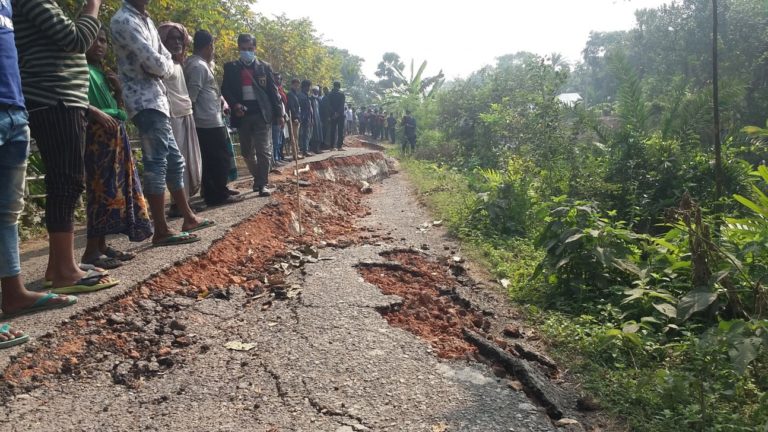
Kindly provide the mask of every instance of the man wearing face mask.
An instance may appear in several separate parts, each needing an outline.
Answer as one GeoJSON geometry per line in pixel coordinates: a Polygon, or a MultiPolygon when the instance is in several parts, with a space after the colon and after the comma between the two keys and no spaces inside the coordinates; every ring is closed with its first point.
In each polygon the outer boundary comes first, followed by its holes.
{"type": "Polygon", "coordinates": [[[281,98],[278,92],[271,66],[255,58],[255,40],[251,34],[243,34],[238,37],[238,45],[241,59],[225,64],[221,92],[231,109],[231,125],[239,130],[242,155],[250,172],[254,178],[253,190],[263,197],[271,195],[271,191],[267,187],[272,158],[271,132],[273,120],[277,119],[277,124],[281,127],[284,123],[281,98]]]}

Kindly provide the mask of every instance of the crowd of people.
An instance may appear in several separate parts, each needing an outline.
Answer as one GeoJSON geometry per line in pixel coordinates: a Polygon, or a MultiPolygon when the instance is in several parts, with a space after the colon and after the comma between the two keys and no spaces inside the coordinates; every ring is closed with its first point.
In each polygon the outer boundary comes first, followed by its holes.
{"type": "MultiPolygon", "coordinates": [[[[352,107],[348,107],[346,111],[346,116],[347,130],[351,133],[358,133],[362,135],[367,135],[377,140],[389,140],[390,143],[396,144],[397,138],[397,131],[398,121],[393,112],[387,113],[384,109],[376,107],[363,107],[357,110],[352,107]]],[[[401,142],[401,149],[403,153],[414,152],[416,145],[416,121],[411,112],[408,110],[399,122],[403,130],[403,135],[405,139],[401,142]]]]}
{"type": "MultiPolygon", "coordinates": [[[[102,0],[86,0],[77,18],[72,20],[54,0],[0,0],[0,277],[3,318],[70,306],[78,301],[73,295],[114,287],[119,284],[108,272],[136,256],[107,245],[106,236],[120,234],[137,243],[150,239],[154,247],[183,245],[201,240],[195,232],[214,226],[215,222],[196,215],[202,209],[190,206],[190,198],[199,193],[208,208],[243,201],[239,192],[227,186],[237,176],[230,127],[238,132],[242,157],[253,180],[253,191],[261,197],[270,196],[269,174],[291,157],[284,144],[295,138],[301,158],[330,149],[343,150],[347,116],[345,96],[338,81],[323,92],[309,81],[292,80],[290,92],[283,89],[282,78],[269,64],[257,58],[254,36],[244,33],[237,38],[239,58],[224,65],[221,87],[217,83],[214,64],[215,40],[210,31],[198,30],[191,36],[182,24],[167,22],[157,27],[146,10],[149,0],[125,0],[106,28],[99,19],[102,0]],[[28,291],[22,277],[19,249],[18,220],[24,206],[25,177],[31,139],[36,141],[45,170],[45,222],[50,246],[44,284],[49,292],[28,291]],[[87,245],[79,260],[75,257],[75,212],[82,194],[86,193],[87,245]],[[143,176],[140,180],[126,126],[129,121],[135,125],[140,140],[143,176]],[[104,61],[111,49],[117,61],[117,73],[104,61]],[[182,217],[180,231],[169,226],[168,218],[182,217]],[[170,207],[166,215],[166,193],[170,193],[170,207]]],[[[29,336],[6,323],[0,325],[0,349],[26,342],[29,336]]]]}

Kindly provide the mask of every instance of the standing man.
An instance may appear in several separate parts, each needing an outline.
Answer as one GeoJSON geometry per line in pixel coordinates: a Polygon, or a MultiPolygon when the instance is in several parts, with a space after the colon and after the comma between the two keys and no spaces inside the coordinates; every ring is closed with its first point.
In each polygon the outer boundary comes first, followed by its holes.
{"type": "MultiPolygon", "coordinates": [[[[84,153],[88,111],[89,72],[85,53],[96,39],[100,25],[97,18],[102,0],[87,0],[78,18],[72,21],[53,0],[13,0],[13,22],[4,16],[3,21],[5,28],[14,28],[23,92],[28,110],[32,137],[36,140],[46,171],[46,227],[49,234],[49,260],[45,275],[56,291],[71,293],[96,290],[117,285],[103,272],[92,270],[87,273],[79,268],[74,255],[74,213],[85,186],[84,153]]],[[[3,49],[0,56],[4,58],[9,52],[3,49]]],[[[0,0],[6,6],[9,0],[0,0]]]]}
{"type": "Polygon", "coordinates": [[[327,136],[326,129],[326,122],[321,120],[321,113],[323,113],[322,105],[322,101],[319,95],[319,87],[315,86],[309,96],[313,114],[313,125],[309,148],[312,153],[321,154],[326,142],[324,137],[327,136]]]}
{"type": "Polygon", "coordinates": [[[280,99],[271,66],[255,57],[255,40],[251,34],[242,34],[238,37],[239,59],[225,64],[221,92],[231,108],[231,125],[239,130],[242,155],[251,174],[254,178],[253,190],[263,197],[270,196],[271,192],[267,187],[272,157],[272,147],[270,138],[273,120],[277,118],[280,126],[284,124],[280,99]]]}
{"type": "Polygon", "coordinates": [[[387,126],[388,136],[391,143],[394,144],[396,143],[396,124],[397,122],[392,112],[390,112],[390,114],[388,118],[387,119],[387,126]]]}
{"type": "Polygon", "coordinates": [[[366,134],[366,107],[362,107],[358,110],[357,114],[358,126],[358,132],[361,136],[366,134]]]}
{"type": "MultiPolygon", "coordinates": [[[[163,81],[166,87],[170,111],[170,120],[174,137],[185,162],[184,186],[187,197],[192,197],[200,191],[202,174],[202,161],[196,127],[194,119],[192,102],[189,95],[182,65],[185,59],[186,52],[191,39],[185,27],[177,23],[168,22],[160,25],[158,29],[162,43],[171,54],[173,59],[173,73],[163,81]]],[[[174,202],[172,202],[168,213],[170,217],[181,217],[181,213],[174,202]]]]}
{"type": "Polygon", "coordinates": [[[314,112],[312,103],[309,92],[312,85],[311,80],[303,80],[300,85],[300,91],[297,95],[300,108],[300,123],[299,146],[300,153],[298,157],[301,159],[308,156],[309,145],[313,132],[313,127],[320,127],[314,124],[314,120],[316,116],[314,112]]]}
{"type": "MultiPolygon", "coordinates": [[[[292,123],[289,127],[292,128],[291,135],[298,131],[299,131],[300,123],[302,119],[302,112],[300,102],[299,103],[301,86],[299,79],[293,78],[291,82],[290,90],[287,96],[288,101],[287,105],[287,113],[292,123]]],[[[299,136],[293,136],[297,147],[297,152],[295,156],[299,155],[298,145],[299,145],[299,136]]],[[[293,145],[292,141],[291,145],[293,145]]]]}
{"type": "MultiPolygon", "coordinates": [[[[14,35],[11,6],[9,0],[0,0],[0,63],[0,283],[2,295],[2,313],[11,315],[28,311],[47,309],[67,306],[75,303],[77,299],[28,291],[25,287],[21,275],[19,252],[18,218],[24,206],[23,195],[30,135],[18,64],[17,52],[14,43],[14,35]]],[[[0,348],[6,348],[26,342],[30,337],[6,324],[1,324],[0,329],[0,348]]]]}
{"type": "Polygon", "coordinates": [[[207,30],[199,30],[194,34],[193,45],[193,55],[188,60],[184,68],[184,74],[190,98],[193,105],[194,117],[202,158],[202,182],[203,196],[207,206],[213,207],[242,201],[242,197],[232,196],[227,186],[230,166],[230,159],[227,142],[227,133],[223,119],[221,99],[216,81],[209,64],[213,60],[214,52],[213,36],[207,30]]]}
{"type": "Polygon", "coordinates": [[[406,113],[401,122],[403,126],[405,135],[406,138],[402,144],[402,151],[404,154],[408,152],[409,145],[411,154],[415,149],[416,143],[416,127],[417,127],[415,118],[412,117],[411,113],[408,109],[406,113]]]}
{"type": "Polygon", "coordinates": [[[346,123],[345,130],[347,135],[353,134],[354,132],[354,124],[355,114],[354,110],[351,106],[347,108],[345,113],[346,117],[346,123]]]}
{"type": "Polygon", "coordinates": [[[332,134],[330,122],[330,111],[327,86],[322,89],[317,85],[317,96],[319,104],[319,118],[322,125],[322,141],[323,143],[322,148],[332,149],[334,140],[332,134]]]}
{"type": "MultiPolygon", "coordinates": [[[[283,126],[278,118],[273,119],[272,128],[273,158],[273,164],[277,166],[282,166],[284,158],[283,147],[284,141],[283,126]]],[[[282,77],[280,73],[275,73],[275,79],[282,109],[282,118],[284,123],[288,108],[288,97],[283,88],[282,83],[282,77]]]]}
{"type": "Polygon", "coordinates": [[[123,86],[126,107],[140,134],[144,169],[144,190],[155,226],[155,231],[152,242],[156,246],[170,246],[195,242],[200,240],[198,236],[190,233],[214,225],[213,221],[199,219],[190,208],[184,187],[184,175],[185,163],[174,137],[169,115],[170,110],[163,79],[168,78],[173,72],[172,56],[162,44],[156,28],[146,9],[149,0],[126,0],[111,20],[111,31],[113,43],[118,62],[119,73],[123,86]],[[168,226],[164,211],[166,184],[184,220],[181,233],[174,231],[168,226]]]}
{"type": "Polygon", "coordinates": [[[333,83],[333,89],[330,94],[326,96],[329,100],[331,131],[332,140],[335,138],[335,142],[330,143],[332,149],[335,143],[335,147],[339,151],[343,150],[343,144],[345,135],[344,130],[346,118],[345,109],[345,94],[341,90],[341,83],[337,81],[333,83]]]}

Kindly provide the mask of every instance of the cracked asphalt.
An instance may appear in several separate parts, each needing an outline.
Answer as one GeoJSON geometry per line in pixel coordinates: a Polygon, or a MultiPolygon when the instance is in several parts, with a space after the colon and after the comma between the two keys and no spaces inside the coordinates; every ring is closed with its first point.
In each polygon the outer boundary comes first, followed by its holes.
{"type": "MultiPolygon", "coordinates": [[[[485,366],[465,361],[441,361],[428,344],[405,330],[390,327],[378,310],[400,302],[364,281],[355,265],[364,262],[386,262],[379,253],[399,247],[458,248],[440,228],[418,231],[417,226],[432,219],[411,193],[407,178],[399,173],[374,186],[374,193],[366,199],[372,214],[360,220],[338,221],[386,233],[395,240],[357,244],[345,249],[320,249],[320,262],[306,265],[304,274],[294,273],[288,282],[302,286],[299,298],[272,302],[268,308],[243,289],[231,289],[228,298],[206,298],[203,302],[172,295],[166,300],[179,306],[173,317],[194,341],[175,366],[132,387],[115,384],[114,376],[120,362],[107,352],[85,377],[61,376],[29,392],[11,396],[0,409],[0,431],[323,431],[336,432],[365,431],[548,431],[556,429],[544,412],[523,394],[509,387],[485,366]],[[225,349],[226,342],[256,344],[249,352],[225,349]]],[[[213,238],[224,235],[229,227],[259,208],[218,208],[215,218],[225,222],[208,234],[213,238]]],[[[210,246],[210,239],[197,248],[174,252],[180,256],[168,257],[171,263],[199,253],[210,246]]],[[[118,294],[114,292],[88,302],[91,307],[118,294]]],[[[141,306],[148,315],[161,309],[150,302],[141,306]]],[[[156,269],[142,271],[136,280],[163,269],[155,262],[156,269]]],[[[36,331],[45,327],[24,321],[36,331]]],[[[47,318],[53,324],[62,316],[47,318]]]]}

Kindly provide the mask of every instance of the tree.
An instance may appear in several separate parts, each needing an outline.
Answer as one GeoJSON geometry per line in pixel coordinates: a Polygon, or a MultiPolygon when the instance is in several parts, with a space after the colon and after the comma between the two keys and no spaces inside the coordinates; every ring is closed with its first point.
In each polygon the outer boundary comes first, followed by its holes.
{"type": "Polygon", "coordinates": [[[391,88],[403,85],[405,84],[405,79],[403,75],[405,67],[405,65],[398,54],[393,52],[388,52],[383,55],[382,61],[378,65],[375,75],[380,78],[379,85],[382,88],[391,88]]]}

